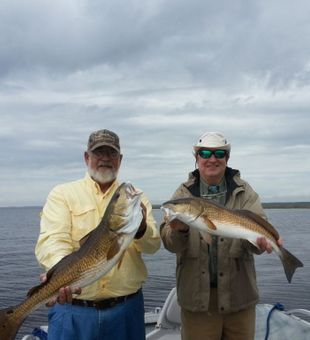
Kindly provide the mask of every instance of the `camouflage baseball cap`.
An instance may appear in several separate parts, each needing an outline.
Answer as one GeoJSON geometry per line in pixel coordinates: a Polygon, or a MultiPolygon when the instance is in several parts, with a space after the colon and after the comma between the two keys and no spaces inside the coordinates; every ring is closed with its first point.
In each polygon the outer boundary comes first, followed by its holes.
{"type": "Polygon", "coordinates": [[[94,132],[90,134],[87,147],[89,151],[92,151],[101,146],[107,146],[111,147],[116,150],[120,153],[120,149],[119,138],[115,133],[106,129],[102,129],[104,130],[99,130],[94,132]]]}

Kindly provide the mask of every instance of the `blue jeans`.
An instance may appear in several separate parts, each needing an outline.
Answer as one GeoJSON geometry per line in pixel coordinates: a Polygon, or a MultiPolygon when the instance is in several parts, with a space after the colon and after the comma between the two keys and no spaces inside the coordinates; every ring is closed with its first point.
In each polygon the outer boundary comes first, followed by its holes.
{"type": "Polygon", "coordinates": [[[61,305],[57,304],[51,309],[48,316],[49,320],[48,336],[48,340],[145,340],[144,309],[143,295],[141,289],[138,294],[134,296],[122,303],[118,304],[111,308],[99,310],[93,307],[84,307],[68,304],[61,305]]]}

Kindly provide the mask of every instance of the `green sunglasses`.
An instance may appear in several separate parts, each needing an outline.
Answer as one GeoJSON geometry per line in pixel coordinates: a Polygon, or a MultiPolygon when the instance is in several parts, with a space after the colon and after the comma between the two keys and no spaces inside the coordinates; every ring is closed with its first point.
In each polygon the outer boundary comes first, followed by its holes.
{"type": "Polygon", "coordinates": [[[228,153],[224,150],[215,150],[201,149],[198,151],[198,155],[202,158],[205,159],[209,159],[213,155],[216,157],[214,158],[220,159],[224,158],[227,154],[228,153]]]}

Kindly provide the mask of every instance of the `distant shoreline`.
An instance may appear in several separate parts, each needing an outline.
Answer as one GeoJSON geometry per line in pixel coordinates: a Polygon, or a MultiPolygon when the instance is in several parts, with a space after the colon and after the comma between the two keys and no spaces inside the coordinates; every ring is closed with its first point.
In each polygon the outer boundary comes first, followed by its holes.
{"type": "Polygon", "coordinates": [[[274,202],[266,203],[267,202],[263,203],[262,204],[265,209],[283,209],[298,208],[309,209],[310,207],[310,202],[274,202]]]}
{"type": "MultiPolygon", "coordinates": [[[[264,209],[310,209],[310,202],[268,202],[263,202],[262,205],[264,209]]],[[[162,204],[153,204],[153,209],[159,209],[161,205],[162,204]]]]}
{"type": "MultiPolygon", "coordinates": [[[[264,209],[310,209],[310,202],[263,202],[262,204],[264,209]]],[[[6,209],[31,208],[38,208],[42,209],[42,207],[38,206],[2,206],[0,209],[6,209]]],[[[158,204],[152,204],[153,209],[160,209],[161,205],[161,204],[156,203],[158,204]]]]}

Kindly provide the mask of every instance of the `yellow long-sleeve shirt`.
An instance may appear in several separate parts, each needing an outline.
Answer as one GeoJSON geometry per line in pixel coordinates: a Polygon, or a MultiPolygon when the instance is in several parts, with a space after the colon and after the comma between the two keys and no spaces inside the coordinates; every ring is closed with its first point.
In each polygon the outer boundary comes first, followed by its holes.
{"type": "MultiPolygon", "coordinates": [[[[79,240],[82,238],[98,225],[111,199],[119,184],[116,180],[104,195],[95,181],[93,181],[87,173],[83,179],[56,186],[49,194],[46,203],[43,208],[40,227],[40,233],[35,250],[35,254],[39,263],[47,270],[49,269],[65,256],[71,253],[79,248],[79,240]]],[[[152,205],[143,193],[142,200],[147,209],[147,228],[145,233],[141,239],[134,239],[126,251],[120,267],[115,266],[108,274],[94,283],[82,289],[82,293],[78,298],[92,300],[125,295],[132,293],[138,290],[147,277],[147,270],[141,255],[144,253],[154,253],[160,248],[160,239],[155,220],[152,214],[152,205]]]]}

